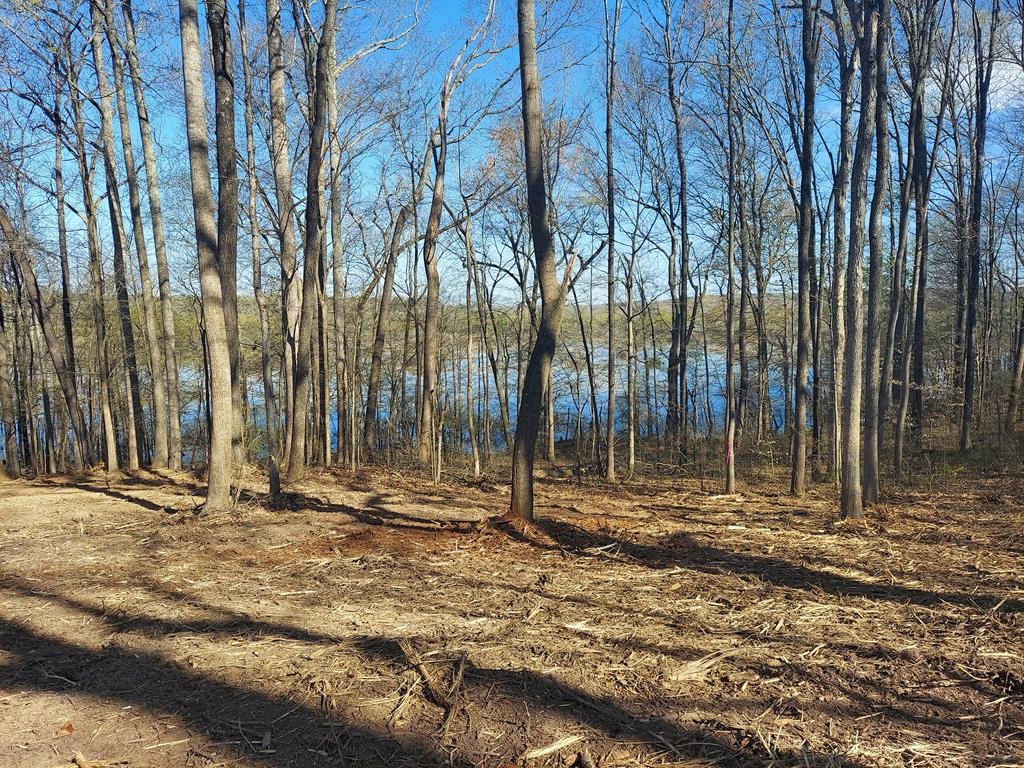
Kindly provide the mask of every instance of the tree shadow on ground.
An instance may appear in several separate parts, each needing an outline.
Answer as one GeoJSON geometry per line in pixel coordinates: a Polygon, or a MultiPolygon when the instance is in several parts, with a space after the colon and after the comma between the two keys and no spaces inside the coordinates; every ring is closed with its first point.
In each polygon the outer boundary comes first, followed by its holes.
{"type": "Polygon", "coordinates": [[[385,497],[379,493],[371,495],[362,506],[358,507],[348,504],[336,502],[306,494],[289,493],[289,507],[327,514],[343,514],[358,522],[372,526],[381,526],[399,529],[411,529],[423,531],[443,531],[467,533],[478,532],[483,521],[479,518],[453,519],[439,517],[434,518],[402,512],[391,507],[385,497]]]}
{"type": "MultiPolygon", "coordinates": [[[[283,494],[271,507],[278,510],[307,511],[326,514],[344,514],[354,521],[367,525],[422,530],[442,530],[456,532],[474,532],[480,527],[481,518],[453,519],[409,514],[393,508],[384,495],[377,493],[370,496],[363,506],[334,502],[311,494],[290,491],[283,494]]],[[[123,501],[153,512],[177,513],[182,510],[118,489],[119,487],[165,489],[170,485],[176,490],[184,489],[188,494],[205,495],[206,486],[190,483],[183,483],[175,478],[152,478],[139,475],[120,478],[113,483],[104,478],[42,479],[35,483],[52,488],[69,488],[106,496],[117,501],[123,501]]],[[[238,494],[238,501],[267,503],[265,496],[243,489],[238,494]]],[[[202,506],[197,504],[194,511],[199,512],[202,506]]],[[[431,499],[430,503],[440,503],[439,499],[431,499]]]]}
{"type": "Polygon", "coordinates": [[[149,579],[141,579],[147,590],[157,592],[170,599],[183,602],[210,615],[204,618],[198,617],[180,620],[158,617],[111,607],[103,602],[95,603],[65,594],[53,588],[46,588],[36,581],[29,581],[19,576],[0,571],[0,584],[3,588],[26,597],[39,597],[59,604],[71,610],[100,620],[112,630],[123,633],[136,632],[149,637],[169,636],[179,634],[201,634],[212,637],[267,636],[319,645],[331,645],[343,642],[343,638],[286,624],[264,620],[209,604],[197,598],[168,590],[157,590],[149,579]]]}
{"type": "Polygon", "coordinates": [[[109,645],[97,650],[45,634],[6,619],[0,619],[0,647],[15,657],[0,669],[0,688],[60,693],[76,692],[121,702],[155,713],[179,717],[190,731],[209,740],[230,744],[229,754],[273,768],[344,765],[387,766],[453,765],[459,768],[470,768],[470,762],[452,761],[435,751],[436,745],[418,736],[396,736],[363,724],[326,717],[302,702],[289,697],[259,692],[186,670],[157,654],[109,645]]]}
{"type": "MultiPolygon", "coordinates": [[[[163,505],[144,498],[120,491],[102,479],[91,480],[75,478],[77,479],[53,480],[36,480],[38,484],[54,488],[71,488],[91,493],[100,494],[119,501],[124,501],[141,507],[149,511],[160,512],[174,511],[163,505]]],[[[123,480],[117,480],[118,484],[122,484],[123,480]]]]}
{"type": "MultiPolygon", "coordinates": [[[[752,730],[730,726],[713,719],[691,722],[684,717],[676,719],[631,711],[631,706],[607,697],[593,694],[534,670],[481,667],[469,661],[464,663],[462,678],[475,696],[483,696],[492,701],[503,699],[527,705],[529,711],[546,713],[557,720],[570,716],[583,726],[607,738],[620,742],[643,743],[688,764],[695,760],[708,765],[750,768],[769,764],[777,766],[832,766],[836,768],[856,768],[859,764],[838,754],[824,754],[803,750],[799,754],[782,750],[768,751],[752,730]]],[[[357,647],[370,656],[389,661],[403,669],[418,663],[407,654],[408,643],[381,636],[364,636],[355,640],[357,647]]],[[[727,711],[733,702],[722,701],[723,711],[727,711]]],[[[646,702],[653,711],[658,707],[657,702],[646,702]]]]}
{"type": "MultiPolygon", "coordinates": [[[[1017,678],[1007,678],[1001,688],[998,680],[980,681],[950,663],[940,653],[933,658],[889,646],[834,641],[828,638],[788,634],[783,637],[767,636],[748,630],[735,629],[726,634],[745,644],[753,654],[740,652],[728,662],[739,669],[753,672],[761,681],[783,676],[800,685],[809,682],[818,690],[835,692],[837,700],[822,703],[800,702],[799,711],[831,717],[847,716],[852,719],[884,713],[887,720],[952,729],[963,727],[965,720],[984,722],[998,733],[1000,713],[993,709],[979,713],[976,701],[930,695],[926,693],[928,681],[936,681],[936,688],[953,682],[959,688],[974,690],[986,700],[993,700],[1008,693],[1017,678]],[[819,664],[801,659],[823,647],[836,656],[835,663],[819,664]],[[891,671],[900,673],[898,681],[892,675],[862,674],[859,670],[865,665],[870,671],[877,662],[889,665],[891,671]],[[766,665],[759,660],[764,655],[791,659],[783,668],[766,665]]],[[[670,612],[653,613],[635,608],[628,601],[614,604],[586,596],[562,595],[534,587],[454,576],[454,585],[480,589],[505,589],[516,593],[546,598],[555,602],[570,602],[614,615],[643,616],[661,622],[668,628],[683,632],[687,630],[670,612]]],[[[648,642],[635,636],[619,637],[586,632],[567,625],[566,630],[578,637],[581,645],[605,644],[627,652],[639,650],[689,663],[699,661],[709,650],[672,643],[648,642]]],[[[764,709],[764,700],[750,700],[744,706],[758,708],[753,717],[764,709]]]]}
{"type": "MultiPolygon", "coordinates": [[[[451,766],[458,768],[507,762],[507,755],[499,759],[485,751],[467,756],[441,732],[396,734],[371,723],[337,717],[337,707],[315,708],[298,695],[259,691],[186,668],[155,652],[122,645],[113,637],[99,649],[43,632],[9,618],[0,617],[0,649],[7,653],[6,665],[0,667],[0,689],[86,695],[124,703],[158,715],[176,716],[194,736],[213,742],[232,759],[247,759],[271,768],[315,768],[350,764],[362,766],[451,766]]],[[[768,753],[752,731],[712,721],[696,723],[637,713],[638,704],[653,711],[657,702],[625,703],[589,693],[540,672],[524,669],[487,668],[466,662],[462,679],[466,699],[486,707],[502,700],[527,713],[524,726],[528,731],[532,712],[546,712],[555,728],[562,728],[567,715],[600,738],[647,745],[681,759],[734,768],[753,768],[769,761],[778,766],[858,766],[838,755],[780,752],[768,753]]],[[[321,645],[336,645],[339,639],[255,619],[243,624],[230,615],[220,621],[188,622],[188,632],[208,635],[271,634],[321,645]]],[[[377,635],[352,638],[344,642],[368,657],[407,669],[415,665],[399,639],[377,635]]],[[[169,635],[182,631],[183,623],[121,612],[114,617],[119,627],[155,635],[169,635]]],[[[101,607],[6,579],[4,583],[17,593],[49,597],[82,614],[109,619],[101,607]]]]}
{"type": "Polygon", "coordinates": [[[912,604],[931,608],[946,604],[1013,614],[1024,612],[1024,601],[984,594],[972,595],[956,592],[871,583],[833,573],[815,570],[782,558],[731,551],[699,543],[688,533],[675,533],[660,544],[647,544],[588,530],[564,521],[553,519],[538,519],[534,524],[550,537],[555,545],[547,545],[508,526],[503,527],[513,537],[536,546],[543,546],[585,557],[612,557],[622,555],[643,566],[656,569],[681,568],[709,573],[727,573],[764,580],[781,587],[809,591],[818,590],[836,597],[861,598],[898,604],[912,604]]]}

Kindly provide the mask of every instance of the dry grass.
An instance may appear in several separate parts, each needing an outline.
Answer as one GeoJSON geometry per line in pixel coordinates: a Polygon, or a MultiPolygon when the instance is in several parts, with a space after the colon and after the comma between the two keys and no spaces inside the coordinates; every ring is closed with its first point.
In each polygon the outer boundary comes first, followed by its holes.
{"type": "Polygon", "coordinates": [[[593,766],[1024,766],[1024,595],[1021,572],[1024,538],[1019,479],[991,476],[891,496],[860,524],[835,524],[827,493],[796,501],[779,493],[707,494],[686,480],[662,480],[607,490],[560,481],[543,483],[538,523],[525,529],[481,522],[503,511],[508,499],[501,485],[432,484],[414,477],[370,471],[312,477],[277,510],[246,493],[236,514],[199,518],[193,478],[154,475],[4,484],[0,504],[0,766],[52,768],[79,757],[93,766],[136,766],[566,765],[593,766]]]}

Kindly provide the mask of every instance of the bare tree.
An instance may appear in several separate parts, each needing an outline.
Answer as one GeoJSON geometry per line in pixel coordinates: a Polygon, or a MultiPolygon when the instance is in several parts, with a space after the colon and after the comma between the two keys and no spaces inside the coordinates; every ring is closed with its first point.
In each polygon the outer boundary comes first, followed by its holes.
{"type": "MultiPolygon", "coordinates": [[[[615,170],[613,150],[614,146],[614,101],[616,81],[616,54],[622,2],[615,0],[613,12],[609,9],[608,0],[605,3],[605,85],[606,89],[605,132],[607,216],[607,389],[606,446],[605,479],[609,482],[616,482],[615,453],[616,431],[616,345],[615,335],[616,305],[615,208],[615,170]]],[[[685,384],[682,394],[685,401],[685,384]]]]}
{"type": "MultiPolygon", "coordinates": [[[[816,73],[820,33],[818,27],[818,8],[809,0],[803,0],[801,8],[801,49],[803,68],[803,96],[799,156],[800,170],[800,194],[798,214],[798,269],[797,348],[792,456],[791,493],[797,496],[804,494],[806,479],[806,449],[809,357],[811,350],[811,281],[815,270],[814,195],[814,131],[815,127],[816,73]]],[[[814,372],[815,380],[821,375],[817,368],[814,372]]]]}
{"type": "Polygon", "coordinates": [[[996,54],[995,45],[1000,13],[1000,0],[992,0],[991,13],[986,31],[977,2],[971,0],[971,28],[974,56],[973,66],[975,75],[974,92],[975,96],[973,142],[971,150],[971,183],[969,217],[967,228],[968,287],[966,313],[964,390],[960,424],[959,445],[961,452],[972,447],[975,396],[978,362],[976,333],[978,318],[978,300],[981,278],[981,249],[985,158],[989,115],[989,97],[996,54]]]}
{"type": "Polygon", "coordinates": [[[208,469],[206,511],[223,510],[231,505],[232,455],[232,394],[230,357],[217,252],[218,245],[209,162],[206,120],[206,102],[203,83],[198,14],[195,0],[179,0],[183,81],[186,113],[186,132],[189,148],[193,209],[202,301],[202,318],[205,329],[206,352],[209,362],[210,398],[210,432],[207,451],[208,469]]]}
{"type": "Polygon", "coordinates": [[[17,232],[6,210],[0,205],[0,231],[6,240],[13,262],[17,265],[34,314],[43,334],[55,372],[57,376],[70,418],[75,437],[75,469],[80,472],[94,462],[91,446],[73,372],[68,366],[60,340],[49,321],[26,242],[17,232]]]}
{"type": "Polygon", "coordinates": [[[150,363],[153,403],[154,467],[165,468],[169,463],[169,415],[166,388],[165,356],[158,329],[149,268],[147,242],[142,216],[141,199],[129,119],[123,62],[120,51],[120,40],[109,0],[101,0],[104,25],[110,53],[126,180],[129,194],[129,207],[133,238],[139,269],[145,335],[150,363]]]}
{"type": "Polygon", "coordinates": [[[206,11],[214,76],[217,183],[217,219],[218,237],[217,262],[221,283],[232,383],[232,447],[234,462],[239,465],[243,461],[244,385],[241,369],[237,299],[237,256],[238,188],[236,159],[233,46],[227,9],[224,0],[207,0],[206,11]]]}
{"type": "Polygon", "coordinates": [[[858,124],[851,173],[849,245],[846,268],[846,279],[844,371],[842,412],[842,461],[840,475],[840,516],[846,518],[863,518],[863,492],[861,470],[861,419],[864,377],[864,308],[862,256],[865,238],[865,215],[867,208],[867,180],[876,126],[878,9],[875,0],[848,0],[847,4],[853,24],[861,72],[858,124]]]}
{"type": "Polygon", "coordinates": [[[865,361],[863,451],[864,464],[862,473],[864,501],[868,504],[877,503],[879,495],[879,446],[882,332],[881,323],[883,252],[885,245],[885,233],[883,227],[883,213],[886,206],[890,176],[889,161],[889,135],[888,66],[891,29],[889,0],[878,0],[878,20],[875,45],[876,51],[875,75],[876,80],[875,123],[876,146],[874,187],[869,211],[869,263],[866,334],[867,348],[865,361]]]}
{"type": "Polygon", "coordinates": [[[150,122],[146,96],[137,51],[134,17],[131,0],[122,0],[121,5],[125,34],[123,44],[131,80],[143,153],[151,226],[157,270],[161,321],[160,328],[166,379],[167,409],[167,441],[168,467],[181,470],[182,452],[180,419],[181,415],[174,309],[171,291],[165,229],[152,126],[150,122]]]}
{"type": "Polygon", "coordinates": [[[314,80],[307,84],[310,94],[311,110],[304,220],[302,301],[295,361],[292,412],[290,421],[287,480],[294,483],[304,475],[306,464],[306,439],[311,373],[311,346],[319,296],[316,283],[319,257],[323,240],[323,219],[321,215],[322,186],[320,180],[324,152],[327,111],[327,89],[334,86],[329,75],[327,47],[335,45],[335,27],[337,11],[337,0],[327,0],[325,4],[323,29],[316,45],[314,80]]]}
{"type": "MultiPolygon", "coordinates": [[[[544,153],[544,118],[541,106],[541,84],[537,63],[536,28],[534,0],[517,0],[517,9],[526,183],[531,236],[533,244],[536,277],[540,292],[541,311],[533,348],[529,359],[519,400],[512,456],[512,490],[509,514],[533,521],[534,513],[533,472],[536,441],[548,386],[550,369],[558,339],[565,301],[566,285],[559,282],[556,272],[554,240],[548,214],[544,153]]],[[[566,279],[571,273],[571,263],[566,269],[566,279]]]]}

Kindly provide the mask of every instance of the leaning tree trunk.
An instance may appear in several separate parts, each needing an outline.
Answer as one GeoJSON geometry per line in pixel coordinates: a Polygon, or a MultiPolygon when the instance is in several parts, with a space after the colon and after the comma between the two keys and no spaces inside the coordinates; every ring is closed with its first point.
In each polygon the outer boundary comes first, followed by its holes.
{"type": "Polygon", "coordinates": [[[67,363],[61,341],[52,326],[47,315],[30,256],[21,242],[7,213],[0,206],[0,227],[22,279],[31,307],[44,337],[70,417],[75,438],[75,470],[79,472],[94,462],[83,413],[80,406],[74,374],[67,363]]]}

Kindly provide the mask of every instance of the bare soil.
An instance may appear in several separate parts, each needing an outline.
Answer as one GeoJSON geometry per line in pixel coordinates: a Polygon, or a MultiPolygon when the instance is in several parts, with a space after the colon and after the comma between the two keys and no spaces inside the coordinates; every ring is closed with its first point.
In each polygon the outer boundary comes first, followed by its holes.
{"type": "Polygon", "coordinates": [[[8,482],[0,486],[0,764],[1,768],[130,767],[511,766],[1011,766],[1024,764],[1024,518],[1018,477],[950,478],[927,491],[892,494],[860,524],[837,524],[828,488],[797,501],[776,490],[723,497],[700,491],[696,482],[662,479],[608,489],[548,479],[539,487],[539,521],[527,527],[482,522],[505,511],[508,493],[501,484],[432,483],[418,478],[368,470],[312,476],[277,510],[246,493],[232,515],[195,515],[202,489],[192,477],[152,474],[8,482]]]}

